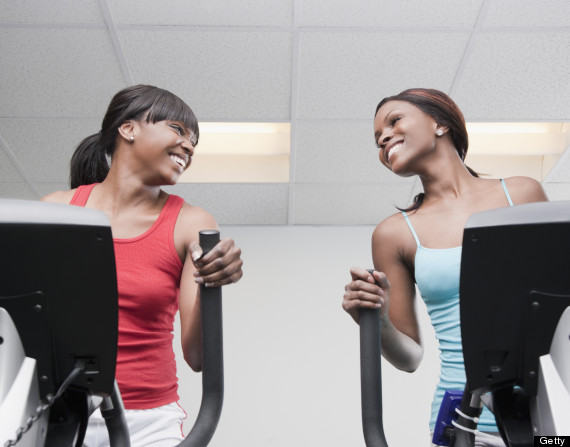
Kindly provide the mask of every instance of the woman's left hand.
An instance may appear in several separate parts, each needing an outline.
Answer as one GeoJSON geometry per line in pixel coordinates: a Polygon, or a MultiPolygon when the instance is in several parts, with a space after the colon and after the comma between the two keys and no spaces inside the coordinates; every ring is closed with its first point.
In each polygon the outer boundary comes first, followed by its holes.
{"type": "Polygon", "coordinates": [[[196,283],[203,284],[207,287],[216,287],[237,282],[243,275],[242,268],[243,262],[241,258],[241,250],[235,246],[233,239],[227,238],[221,240],[210,252],[203,256],[201,248],[197,242],[191,242],[190,247],[193,261],[196,271],[194,274],[196,283]]]}

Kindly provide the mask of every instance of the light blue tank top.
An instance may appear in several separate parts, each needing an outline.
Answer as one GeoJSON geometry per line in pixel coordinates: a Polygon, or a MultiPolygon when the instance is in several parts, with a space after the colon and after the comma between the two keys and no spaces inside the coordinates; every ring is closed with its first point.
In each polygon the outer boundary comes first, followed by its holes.
{"type": "MultiPolygon", "coordinates": [[[[459,301],[460,267],[462,248],[461,246],[444,249],[431,249],[422,246],[416,233],[406,213],[402,213],[415,239],[417,246],[415,257],[415,279],[422,298],[425,303],[439,343],[441,366],[440,376],[432,403],[430,423],[431,430],[433,430],[445,390],[464,390],[466,379],[463,360],[460,326],[459,301]]],[[[488,432],[498,432],[493,414],[485,407],[481,415],[477,430],[488,432]]],[[[509,205],[514,206],[503,178],[501,180],[509,205]]]]}

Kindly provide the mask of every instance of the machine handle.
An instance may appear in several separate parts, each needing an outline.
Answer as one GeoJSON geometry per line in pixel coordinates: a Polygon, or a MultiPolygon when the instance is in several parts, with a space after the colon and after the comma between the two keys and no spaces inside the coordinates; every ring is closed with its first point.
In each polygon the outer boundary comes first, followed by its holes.
{"type": "MultiPolygon", "coordinates": [[[[380,326],[380,311],[376,309],[368,309],[362,308],[359,312],[360,340],[361,386],[361,398],[363,430],[365,441],[367,447],[387,447],[383,426],[382,407],[381,349],[380,326]]],[[[371,275],[373,270],[368,270],[371,275]]]]}
{"type": "MultiPolygon", "coordinates": [[[[200,285],[200,296],[202,331],[202,399],[198,416],[192,429],[184,441],[178,445],[181,447],[204,447],[208,445],[217,427],[222,410],[224,391],[222,303],[221,287],[207,287],[200,285]]],[[[215,230],[206,230],[199,233],[199,242],[205,256],[220,240],[219,232],[215,230]]]]}
{"type": "Polygon", "coordinates": [[[112,394],[109,396],[104,398],[100,405],[100,410],[108,431],[110,446],[113,447],[130,447],[130,437],[124,413],[124,407],[120,392],[116,381],[115,380],[112,394]]]}

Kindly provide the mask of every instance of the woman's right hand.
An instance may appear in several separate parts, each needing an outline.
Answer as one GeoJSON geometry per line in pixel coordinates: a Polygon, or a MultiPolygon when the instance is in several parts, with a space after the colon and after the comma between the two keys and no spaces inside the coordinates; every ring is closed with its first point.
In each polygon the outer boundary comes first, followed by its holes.
{"type": "Polygon", "coordinates": [[[380,309],[380,315],[382,319],[387,318],[388,314],[389,301],[390,283],[388,279],[384,273],[375,271],[371,274],[365,269],[358,267],[352,267],[350,270],[352,281],[345,286],[345,293],[343,297],[342,308],[353,318],[355,322],[359,323],[359,309],[363,308],[380,309]]]}

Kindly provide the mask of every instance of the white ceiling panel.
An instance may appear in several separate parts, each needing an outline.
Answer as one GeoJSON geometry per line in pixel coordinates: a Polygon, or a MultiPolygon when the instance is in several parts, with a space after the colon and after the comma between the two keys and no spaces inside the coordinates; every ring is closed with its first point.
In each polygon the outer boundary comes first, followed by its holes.
{"type": "Polygon", "coordinates": [[[338,1],[324,0],[302,0],[302,17],[301,22],[303,26],[322,27],[346,27],[355,28],[366,27],[395,28],[416,27],[425,28],[429,27],[446,28],[472,27],[475,21],[483,0],[464,0],[460,2],[453,0],[438,0],[426,2],[425,0],[409,0],[405,1],[397,0],[372,1],[366,0],[338,1]]]}
{"type": "MultiPolygon", "coordinates": [[[[250,175],[244,183],[191,183],[169,188],[194,204],[205,206],[223,225],[372,225],[395,211],[395,205],[406,206],[423,187],[418,179],[396,177],[379,163],[372,138],[372,123],[375,106],[384,97],[414,86],[442,89],[456,100],[468,121],[533,121],[570,123],[570,3],[566,0],[433,0],[355,0],[350,2],[335,0],[54,0],[0,0],[0,197],[38,198],[54,190],[67,188],[69,158],[81,139],[97,131],[112,95],[129,84],[148,83],[169,89],[189,103],[201,122],[291,122],[290,162],[281,183],[255,183],[250,175]]],[[[567,154],[545,157],[528,168],[541,164],[541,176],[556,162],[544,185],[551,197],[567,199],[570,188],[570,163],[567,154]]],[[[238,168],[226,160],[213,162],[211,168],[231,182],[238,168]]],[[[515,164],[508,159],[497,174],[504,177],[515,164]]],[[[480,160],[483,173],[489,170],[489,162],[480,160]]]]}
{"type": "Polygon", "coordinates": [[[176,194],[184,198],[187,202],[204,208],[214,216],[220,225],[238,224],[269,225],[286,225],[288,212],[288,184],[215,184],[211,183],[203,184],[191,184],[187,183],[165,188],[168,192],[176,194]]]}
{"type": "Polygon", "coordinates": [[[548,0],[544,1],[528,0],[502,0],[489,2],[489,7],[484,22],[484,27],[495,27],[499,28],[518,27],[535,27],[539,28],[568,27],[570,23],[570,3],[566,0],[548,0]]]}
{"type": "Polygon", "coordinates": [[[377,104],[383,97],[393,95],[409,87],[425,87],[449,90],[458,67],[469,35],[465,33],[392,33],[352,32],[348,33],[303,33],[300,37],[300,44],[298,118],[303,119],[318,118],[333,119],[372,119],[377,104]]]}
{"type": "MultiPolygon", "coordinates": [[[[0,145],[0,181],[2,184],[0,184],[0,191],[3,191],[3,184],[8,182],[20,182],[24,181],[24,178],[12,160],[13,154],[12,152],[9,156],[4,145],[0,145]]],[[[0,130],[0,137],[2,134],[0,130]]],[[[0,193],[0,197],[2,196],[0,193]]]]}
{"type": "Polygon", "coordinates": [[[34,132],[29,132],[30,121],[26,119],[0,119],[0,131],[6,143],[20,163],[25,166],[27,175],[33,182],[67,182],[69,177],[69,163],[75,148],[83,138],[97,132],[100,128],[100,120],[93,119],[89,120],[73,119],[66,120],[44,119],[38,119],[34,121],[34,132]]]}
{"type": "Polygon", "coordinates": [[[199,1],[177,0],[162,1],[150,0],[106,0],[112,12],[116,24],[155,25],[199,26],[214,26],[283,27],[291,26],[293,19],[293,0],[215,0],[199,1]]]}
{"type": "Polygon", "coordinates": [[[544,183],[543,187],[550,201],[570,201],[570,189],[567,182],[563,182],[559,183],[544,183]]]}
{"type": "Polygon", "coordinates": [[[22,182],[0,182],[1,193],[0,197],[3,198],[10,199],[37,200],[38,196],[28,183],[22,182]]]}
{"type": "Polygon", "coordinates": [[[139,30],[119,32],[129,66],[135,83],[148,83],[171,89],[189,103],[200,120],[275,121],[290,119],[291,85],[291,35],[287,33],[241,32],[204,32],[139,30]]]}
{"type": "Polygon", "coordinates": [[[456,93],[454,97],[462,107],[467,120],[501,121],[514,120],[543,120],[566,120],[570,115],[570,32],[487,32],[477,36],[456,93]]]}
{"type": "Polygon", "coordinates": [[[384,218],[396,212],[395,206],[406,206],[413,187],[413,183],[385,183],[381,185],[345,184],[330,184],[321,183],[317,184],[293,184],[291,224],[319,224],[326,225],[333,221],[340,225],[370,225],[378,223],[384,218]]]}
{"type": "Polygon", "coordinates": [[[55,1],[37,0],[0,0],[0,23],[25,24],[100,24],[104,22],[98,0],[59,0],[55,1]]]}
{"type": "Polygon", "coordinates": [[[305,183],[355,183],[408,182],[413,180],[400,178],[382,165],[378,157],[378,150],[374,143],[372,124],[372,118],[366,121],[314,121],[306,120],[298,122],[296,134],[294,177],[294,182],[305,183]]]}
{"type": "Polygon", "coordinates": [[[3,68],[0,72],[0,89],[2,96],[0,103],[0,117],[80,117],[99,116],[104,112],[113,93],[125,86],[110,39],[106,31],[94,29],[55,29],[9,28],[0,30],[0,64],[3,68]]]}
{"type": "Polygon", "coordinates": [[[557,163],[546,178],[545,182],[559,183],[564,182],[570,183],[570,146],[562,155],[557,163]]]}

